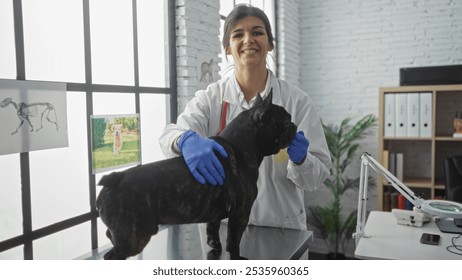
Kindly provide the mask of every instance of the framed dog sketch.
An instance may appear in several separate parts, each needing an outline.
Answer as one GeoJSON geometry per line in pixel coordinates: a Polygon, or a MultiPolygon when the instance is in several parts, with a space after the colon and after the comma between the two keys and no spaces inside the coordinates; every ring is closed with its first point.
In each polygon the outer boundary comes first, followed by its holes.
{"type": "Polygon", "coordinates": [[[35,81],[27,81],[0,79],[0,137],[2,145],[0,145],[0,155],[63,147],[68,147],[67,108],[66,83],[35,81]]]}
{"type": "Polygon", "coordinates": [[[213,58],[198,54],[196,58],[197,64],[197,88],[198,90],[202,89],[206,89],[207,86],[216,80],[214,76],[215,75],[216,75],[215,71],[216,63],[213,58]]]}
{"type": "Polygon", "coordinates": [[[139,126],[139,114],[131,115],[109,115],[91,116],[92,146],[92,169],[94,174],[128,166],[136,165],[141,163],[141,152],[139,126]]]}

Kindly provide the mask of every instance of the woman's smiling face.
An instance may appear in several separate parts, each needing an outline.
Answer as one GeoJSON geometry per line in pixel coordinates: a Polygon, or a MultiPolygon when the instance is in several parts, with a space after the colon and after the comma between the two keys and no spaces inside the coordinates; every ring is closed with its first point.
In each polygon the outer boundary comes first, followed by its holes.
{"type": "Polygon", "coordinates": [[[272,45],[268,42],[268,37],[263,20],[253,16],[248,16],[236,22],[236,23],[231,30],[230,35],[230,40],[229,45],[226,50],[227,54],[231,54],[237,67],[248,66],[246,67],[255,66],[259,66],[266,69],[266,59],[267,53],[273,49],[272,45]]]}

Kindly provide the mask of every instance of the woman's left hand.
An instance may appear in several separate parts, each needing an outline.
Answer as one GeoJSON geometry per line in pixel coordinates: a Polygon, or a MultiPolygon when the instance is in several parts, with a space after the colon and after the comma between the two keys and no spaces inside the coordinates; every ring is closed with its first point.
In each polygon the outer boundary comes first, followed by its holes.
{"type": "Polygon", "coordinates": [[[291,142],[288,148],[288,152],[290,160],[294,163],[297,164],[302,164],[306,158],[308,150],[309,145],[309,141],[308,140],[304,135],[303,131],[298,131],[295,136],[295,137],[291,142]]]}

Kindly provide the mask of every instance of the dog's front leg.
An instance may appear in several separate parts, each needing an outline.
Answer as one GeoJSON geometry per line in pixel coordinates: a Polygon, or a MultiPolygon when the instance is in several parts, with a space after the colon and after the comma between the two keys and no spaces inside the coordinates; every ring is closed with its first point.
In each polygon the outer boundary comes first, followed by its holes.
{"type": "Polygon", "coordinates": [[[221,251],[222,247],[219,236],[219,230],[221,223],[220,219],[219,221],[207,223],[206,231],[207,239],[207,243],[213,250],[217,250],[221,251]]]}

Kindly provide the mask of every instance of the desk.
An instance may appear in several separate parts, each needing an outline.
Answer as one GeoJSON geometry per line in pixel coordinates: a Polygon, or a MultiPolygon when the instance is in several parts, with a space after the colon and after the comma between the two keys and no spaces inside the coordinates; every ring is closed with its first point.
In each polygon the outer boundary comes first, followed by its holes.
{"type": "Polygon", "coordinates": [[[362,237],[359,242],[355,251],[355,257],[362,259],[390,259],[413,260],[421,259],[432,260],[439,260],[458,259],[462,260],[462,256],[448,252],[445,247],[452,245],[451,238],[459,234],[450,234],[441,232],[433,220],[422,227],[413,227],[402,225],[398,225],[394,216],[391,212],[372,211],[369,215],[365,228],[365,235],[370,237],[368,238],[362,237]],[[421,244],[420,240],[422,233],[426,233],[439,234],[441,237],[439,245],[433,245],[421,244]]]}
{"type": "MultiPolygon", "coordinates": [[[[227,232],[227,223],[223,222],[220,228],[220,238],[223,248],[222,252],[213,252],[206,242],[205,224],[173,225],[159,231],[157,235],[153,236],[141,254],[128,259],[151,260],[190,260],[213,259],[229,259],[229,254],[225,251],[227,232]]],[[[240,245],[241,255],[247,258],[256,260],[261,259],[265,260],[274,259],[299,259],[304,256],[313,240],[313,235],[311,231],[252,226],[247,226],[240,245]]],[[[96,260],[103,259],[104,254],[112,247],[112,244],[107,244],[88,253],[76,259],[96,260]]]]}

